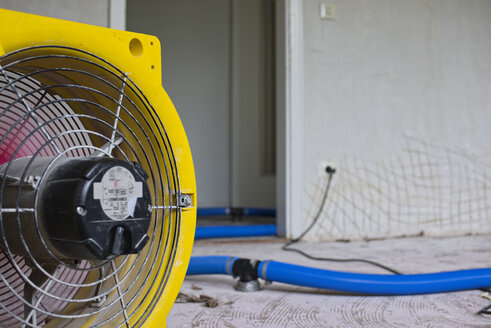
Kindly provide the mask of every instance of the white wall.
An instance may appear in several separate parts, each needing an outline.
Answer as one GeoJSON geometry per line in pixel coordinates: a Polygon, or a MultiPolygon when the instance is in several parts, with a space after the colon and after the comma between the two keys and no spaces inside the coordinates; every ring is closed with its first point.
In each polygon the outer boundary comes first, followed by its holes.
{"type": "Polygon", "coordinates": [[[127,2],[127,30],[155,35],[161,40],[163,61],[163,83],[181,118],[190,143],[196,171],[199,206],[230,206],[230,200],[230,4],[228,0],[206,0],[202,1],[184,0],[175,1],[171,0],[158,1],[152,0],[140,0],[127,2]]]}
{"type": "Polygon", "coordinates": [[[304,116],[304,172],[305,180],[303,225],[307,226],[319,206],[326,179],[320,163],[327,161],[335,162],[338,170],[318,229],[308,237],[320,239],[356,239],[420,234],[441,235],[491,232],[491,128],[491,1],[481,0],[348,0],[328,1],[336,5],[337,20],[324,21],[319,18],[320,0],[305,0],[304,5],[305,107],[304,116]]]}
{"type": "Polygon", "coordinates": [[[31,0],[0,0],[0,8],[13,10],[63,19],[100,26],[109,27],[109,18],[110,0],[31,0]]]}

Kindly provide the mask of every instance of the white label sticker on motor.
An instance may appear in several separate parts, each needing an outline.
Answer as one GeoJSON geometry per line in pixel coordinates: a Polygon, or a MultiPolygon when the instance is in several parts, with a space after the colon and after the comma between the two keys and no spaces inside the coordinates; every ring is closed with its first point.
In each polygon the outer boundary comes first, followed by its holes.
{"type": "Polygon", "coordinates": [[[126,168],[119,166],[115,166],[108,170],[104,175],[101,182],[94,183],[94,199],[99,199],[104,213],[112,220],[123,220],[130,216],[134,216],[134,212],[136,205],[137,199],[143,196],[143,183],[136,181],[132,173],[126,168]]]}

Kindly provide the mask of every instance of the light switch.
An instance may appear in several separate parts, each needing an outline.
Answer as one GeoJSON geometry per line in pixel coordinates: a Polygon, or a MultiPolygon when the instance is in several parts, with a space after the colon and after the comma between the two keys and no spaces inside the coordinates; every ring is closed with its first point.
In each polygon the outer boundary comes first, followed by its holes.
{"type": "Polygon", "coordinates": [[[324,20],[335,20],[336,18],[336,8],[335,4],[331,3],[321,3],[320,6],[320,18],[324,20]]]}

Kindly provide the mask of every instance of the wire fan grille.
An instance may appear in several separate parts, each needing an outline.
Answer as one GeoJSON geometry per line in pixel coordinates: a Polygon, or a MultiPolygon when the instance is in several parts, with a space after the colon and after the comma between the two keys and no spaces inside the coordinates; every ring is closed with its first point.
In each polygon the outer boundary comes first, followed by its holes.
{"type": "Polygon", "coordinates": [[[127,75],[106,61],[92,54],[72,48],[55,46],[44,46],[25,49],[0,57],[0,164],[8,167],[0,176],[0,236],[4,245],[0,253],[0,327],[138,327],[143,324],[158,300],[166,284],[176,250],[181,215],[175,199],[180,190],[178,176],[172,148],[162,123],[146,97],[127,75]],[[140,163],[150,176],[148,182],[152,197],[152,219],[149,232],[150,240],[142,252],[137,255],[123,256],[105,261],[81,261],[70,263],[54,258],[57,265],[49,268],[31,255],[27,259],[14,254],[8,246],[4,228],[6,215],[14,215],[20,227],[22,212],[33,212],[37,223],[36,208],[22,208],[17,201],[17,208],[4,208],[1,201],[8,178],[8,168],[14,159],[25,157],[33,158],[50,155],[53,163],[64,157],[107,156],[140,163]],[[27,287],[35,290],[32,303],[27,302],[23,294],[27,287]]]}

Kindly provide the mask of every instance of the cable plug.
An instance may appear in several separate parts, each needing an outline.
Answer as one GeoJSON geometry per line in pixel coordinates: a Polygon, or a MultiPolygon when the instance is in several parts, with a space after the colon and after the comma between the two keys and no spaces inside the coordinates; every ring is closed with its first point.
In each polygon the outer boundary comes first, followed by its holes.
{"type": "Polygon", "coordinates": [[[331,175],[335,173],[336,173],[336,168],[330,165],[327,165],[325,168],[326,173],[331,174],[331,175]]]}

